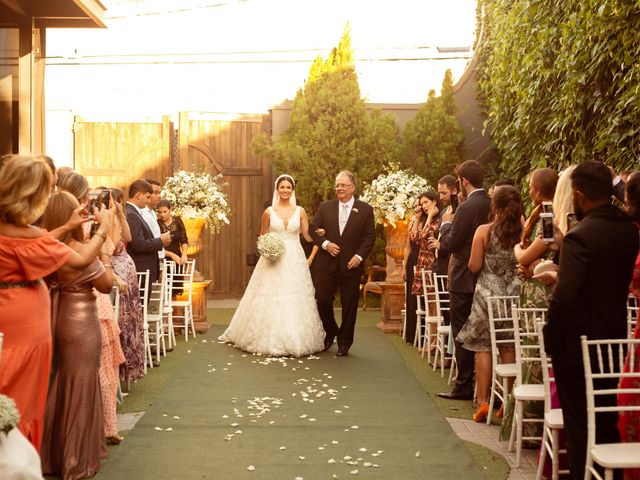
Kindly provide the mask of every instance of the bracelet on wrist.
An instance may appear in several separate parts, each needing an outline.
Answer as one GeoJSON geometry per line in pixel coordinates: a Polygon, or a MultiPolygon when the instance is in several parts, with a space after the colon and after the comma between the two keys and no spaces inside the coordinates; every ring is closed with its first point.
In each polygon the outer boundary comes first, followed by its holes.
{"type": "Polygon", "coordinates": [[[96,230],[95,234],[101,237],[102,237],[103,241],[106,241],[107,237],[107,234],[104,232],[98,229],[99,230],[96,230]]]}

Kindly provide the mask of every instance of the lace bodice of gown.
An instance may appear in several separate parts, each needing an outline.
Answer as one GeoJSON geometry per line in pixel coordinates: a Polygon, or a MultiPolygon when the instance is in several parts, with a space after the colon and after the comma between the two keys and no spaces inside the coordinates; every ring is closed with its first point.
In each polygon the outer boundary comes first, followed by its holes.
{"type": "Polygon", "coordinates": [[[286,223],[278,214],[273,207],[269,207],[270,213],[270,232],[276,232],[284,241],[294,239],[299,242],[300,224],[300,208],[299,206],[295,208],[293,213],[286,223]]]}

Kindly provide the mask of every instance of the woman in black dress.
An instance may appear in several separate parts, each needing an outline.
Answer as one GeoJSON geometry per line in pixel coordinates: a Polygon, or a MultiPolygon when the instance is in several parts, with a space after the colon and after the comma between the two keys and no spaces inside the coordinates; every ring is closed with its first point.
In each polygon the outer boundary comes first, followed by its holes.
{"type": "Polygon", "coordinates": [[[172,206],[169,200],[161,199],[156,210],[161,233],[170,232],[171,236],[171,243],[165,247],[166,255],[177,264],[183,264],[188,261],[187,252],[188,240],[184,224],[180,217],[172,216],[172,206]]]}

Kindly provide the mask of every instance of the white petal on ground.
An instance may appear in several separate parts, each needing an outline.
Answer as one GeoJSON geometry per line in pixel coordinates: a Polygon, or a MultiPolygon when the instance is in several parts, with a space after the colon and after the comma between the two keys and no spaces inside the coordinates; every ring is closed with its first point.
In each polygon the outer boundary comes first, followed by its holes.
{"type": "Polygon", "coordinates": [[[305,460],[307,458],[304,456],[299,456],[298,458],[301,460],[305,460]]]}
{"type": "Polygon", "coordinates": [[[230,426],[235,427],[239,426],[239,423],[234,423],[236,422],[232,423],[231,422],[230,426]]]}
{"type": "Polygon", "coordinates": [[[171,427],[169,427],[164,430],[166,431],[169,432],[167,431],[171,431],[174,429],[171,427]]]}
{"type": "Polygon", "coordinates": [[[250,471],[255,471],[256,467],[255,469],[255,466],[251,465],[247,467],[247,470],[250,471]]]}
{"type": "Polygon", "coordinates": [[[331,457],[328,461],[329,464],[335,464],[336,462],[336,460],[332,458],[331,457]]]}
{"type": "Polygon", "coordinates": [[[320,446],[319,445],[318,450],[322,451],[326,449],[325,448],[324,446],[320,446]]]}
{"type": "Polygon", "coordinates": [[[343,459],[346,460],[351,460],[352,458],[353,457],[346,455],[348,456],[344,456],[343,459]]]}
{"type": "Polygon", "coordinates": [[[342,412],[342,410],[334,410],[334,413],[339,414],[343,413],[342,412]]]}
{"type": "Polygon", "coordinates": [[[422,457],[421,456],[421,452],[419,451],[418,451],[415,453],[415,457],[418,458],[422,457]]]}
{"type": "Polygon", "coordinates": [[[357,425],[353,425],[349,428],[353,429],[357,429],[360,427],[357,425]]]}
{"type": "Polygon", "coordinates": [[[339,444],[339,441],[335,440],[334,440],[333,439],[332,444],[337,444],[335,445],[339,444]]]}
{"type": "Polygon", "coordinates": [[[364,447],[362,447],[358,450],[361,452],[365,452],[368,450],[364,447]]]}
{"type": "Polygon", "coordinates": [[[358,475],[359,474],[359,470],[357,469],[350,471],[350,474],[354,475],[358,475]]]}
{"type": "Polygon", "coordinates": [[[163,428],[157,426],[153,428],[155,429],[153,430],[159,431],[163,431],[163,428]]]}
{"type": "Polygon", "coordinates": [[[244,432],[241,430],[237,430],[236,429],[235,434],[241,434],[244,432]]]}
{"type": "Polygon", "coordinates": [[[314,418],[309,418],[308,421],[311,422],[316,422],[316,419],[314,418]]]}
{"type": "Polygon", "coordinates": [[[372,463],[370,462],[364,462],[363,466],[364,465],[366,467],[371,467],[372,465],[372,463]]]}

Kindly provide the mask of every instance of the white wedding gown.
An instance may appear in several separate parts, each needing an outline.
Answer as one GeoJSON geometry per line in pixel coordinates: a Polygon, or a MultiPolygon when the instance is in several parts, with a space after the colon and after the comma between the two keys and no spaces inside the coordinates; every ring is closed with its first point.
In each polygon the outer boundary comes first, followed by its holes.
{"type": "Polygon", "coordinates": [[[308,265],[299,239],[300,223],[300,207],[296,208],[286,227],[283,221],[276,213],[273,208],[269,207],[270,221],[270,231],[275,233],[284,241],[285,247],[283,255],[273,262],[261,256],[258,262],[244,294],[230,324],[219,340],[232,343],[237,347],[245,351],[276,356],[290,355],[298,357],[323,350],[325,333],[318,313],[314,290],[308,265]]]}

